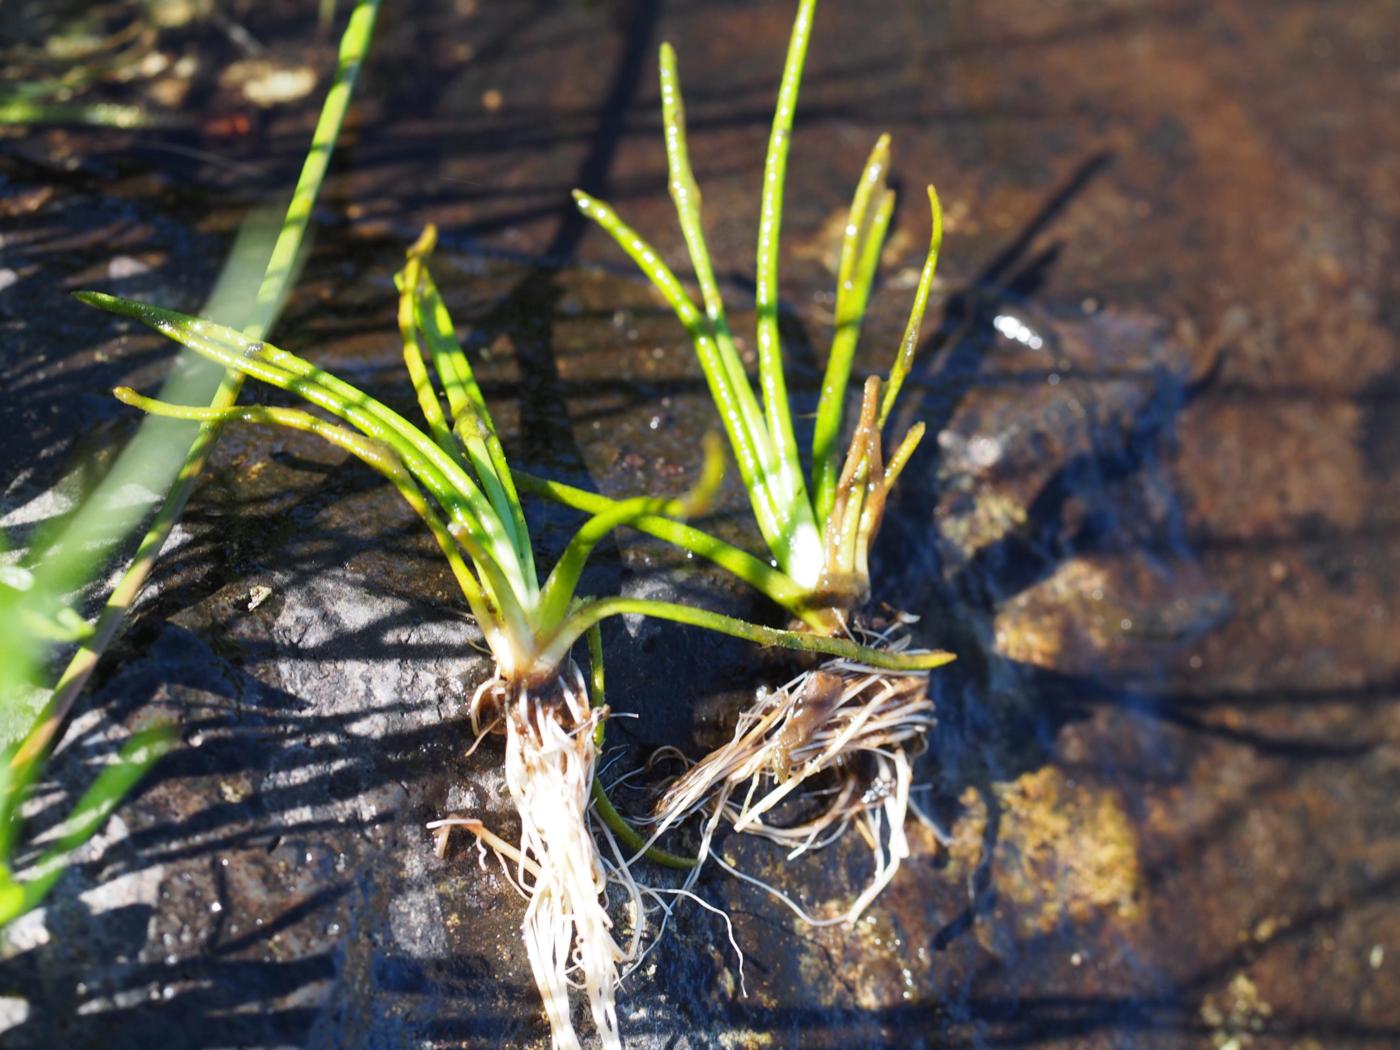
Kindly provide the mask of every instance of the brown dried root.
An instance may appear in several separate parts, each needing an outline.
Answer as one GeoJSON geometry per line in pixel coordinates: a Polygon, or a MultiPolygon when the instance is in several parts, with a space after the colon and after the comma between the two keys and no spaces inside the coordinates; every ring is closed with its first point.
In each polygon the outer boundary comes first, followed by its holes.
{"type": "MultiPolygon", "coordinates": [[[[710,814],[699,850],[702,862],[709,854],[714,822],[721,817],[738,831],[757,834],[789,848],[789,859],[828,845],[854,825],[874,853],[876,871],[867,887],[844,912],[828,919],[814,919],[785,899],[802,917],[813,923],[854,922],[892,878],[909,852],[904,830],[913,783],[908,748],[919,745],[935,722],[925,674],[893,675],[839,660],[800,675],[781,688],[765,695],[742,715],[732,740],[696,763],[670,785],[654,810],[652,838],[697,813],[710,814]],[[819,806],[819,813],[796,824],[773,823],[769,815],[782,801],[795,797],[819,806]],[[836,785],[819,790],[799,791],[817,776],[834,772],[836,785]]],[[[908,635],[892,636],[911,619],[906,617],[874,640],[900,650],[908,646],[908,635]]]]}
{"type": "Polygon", "coordinates": [[[619,966],[637,958],[642,920],[641,893],[623,864],[604,864],[589,826],[590,791],[597,755],[593,729],[603,709],[590,709],[582,674],[572,662],[544,689],[495,681],[476,691],[470,713],[478,732],[503,722],[506,736],[505,780],[522,822],[519,848],[509,845],[474,819],[454,817],[430,823],[444,849],[443,837],[451,827],[463,827],[499,857],[513,883],[528,900],[522,931],[531,967],[550,1024],[553,1046],[559,1050],[578,1050],[580,1044],[570,1018],[569,987],[583,990],[603,1047],[621,1049],[614,994],[619,981],[619,966]],[[619,883],[631,899],[634,930],[626,949],[614,938],[606,893],[609,882],[619,883]]]}

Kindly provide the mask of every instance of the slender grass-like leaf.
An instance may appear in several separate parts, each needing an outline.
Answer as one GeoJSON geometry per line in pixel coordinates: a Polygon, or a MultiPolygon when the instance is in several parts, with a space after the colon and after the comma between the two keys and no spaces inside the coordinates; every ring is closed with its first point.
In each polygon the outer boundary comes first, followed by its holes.
{"type": "Polygon", "coordinates": [[[838,449],[845,399],[854,356],[895,197],[884,185],[889,163],[889,135],[881,135],[873,149],[857,185],[845,227],[838,269],[835,314],[835,332],[824,375],[812,440],[813,495],[818,523],[824,527],[835,495],[836,478],[839,472],[838,449]]]}
{"type": "Polygon", "coordinates": [[[0,98],[0,126],[45,124],[86,126],[122,129],[146,129],[179,127],[190,123],[178,114],[163,113],[134,105],[105,102],[74,102],[40,101],[18,97],[0,98]]]}
{"type": "MultiPolygon", "coordinates": [[[[937,197],[929,188],[933,232],[910,316],[877,416],[861,425],[861,434],[839,455],[847,394],[858,341],[896,199],[886,183],[889,160],[889,136],[879,137],[857,183],[842,241],[833,337],[814,424],[810,496],[798,461],[780,346],[778,267],[784,184],[799,86],[812,29],[815,0],[800,0],[789,42],[763,170],[756,266],[759,405],[735,348],[703,232],[700,191],[691,168],[675,53],[667,44],[662,46],[659,65],[670,191],[705,306],[702,313],[654,248],[606,204],[576,190],[580,209],[609,233],[658,289],[689,333],[744,481],[760,533],[785,577],[806,593],[805,599],[775,598],[789,610],[822,608],[821,614],[802,616],[808,626],[830,633],[842,629],[850,613],[868,597],[868,553],[881,520],[888,490],[907,463],[918,440],[899,439],[888,472],[882,464],[881,431],[908,374],[932,285],[943,227],[937,197]],[[863,489],[838,495],[843,482],[863,489]]],[[[696,537],[649,522],[648,531],[673,537],[694,551],[696,537]]]]}
{"type": "Polygon", "coordinates": [[[539,616],[540,624],[547,630],[559,624],[572,604],[586,561],[598,543],[614,530],[644,517],[687,517],[705,509],[724,478],[722,452],[715,442],[707,441],[702,476],[694,489],[679,500],[662,497],[637,497],[617,502],[597,513],[580,527],[553,568],[541,590],[539,616]]]}
{"type": "Polygon", "coordinates": [[[755,520],[764,539],[785,571],[791,572],[791,527],[785,524],[774,493],[777,475],[776,451],[757,412],[747,378],[735,383],[732,368],[726,364],[705,317],[654,248],[622,221],[611,207],[578,190],[573,193],[581,211],[608,232],[652,281],[690,334],[711,395],[717,408],[755,512],[755,520]]]}
{"type": "Polygon", "coordinates": [[[405,269],[397,278],[409,291],[401,290],[401,329],[407,312],[412,318],[411,329],[404,334],[407,354],[409,339],[416,343],[419,333],[428,343],[438,379],[444,390],[453,420],[453,435],[459,440],[500,520],[507,526],[522,569],[522,576],[532,596],[535,592],[536,571],[528,531],[510,468],[494,424],[467,357],[456,338],[447,308],[424,262],[436,244],[436,229],[430,224],[410,251],[405,269]]]}
{"type": "MultiPolygon", "coordinates": [[[[348,108],[348,104],[371,41],[380,4],[379,0],[358,0],[340,42],[336,75],[324,102],[308,151],[281,229],[264,270],[253,314],[243,332],[249,341],[263,338],[275,319],[287,292],[309,222],[348,108]]],[[[12,760],[19,761],[46,752],[79,692],[118,632],[128,610],[140,594],[160,552],[186,504],[219,432],[216,423],[200,429],[170,490],[141,541],[129,566],[108,598],[90,636],[69,661],[35,725],[12,760]]],[[[241,375],[229,372],[213,397],[212,407],[229,407],[237,400],[242,381],[241,375]]]]}
{"type": "Polygon", "coordinates": [[[946,665],[955,659],[953,654],[940,651],[895,652],[861,645],[844,638],[826,637],[810,632],[789,631],[764,626],[688,605],[641,598],[609,597],[590,600],[580,605],[564,622],[546,650],[546,655],[563,654],[590,627],[606,618],[619,615],[640,615],[703,628],[764,646],[816,653],[836,657],[877,669],[908,672],[920,672],[946,665]]]}
{"type": "MultiPolygon", "coordinates": [[[[774,538],[780,537],[780,506],[789,501],[774,493],[770,484],[779,475],[778,450],[772,439],[731,334],[704,235],[701,194],[690,165],[683,102],[673,48],[663,44],[660,56],[661,95],[671,194],[705,306],[707,333],[714,344],[714,353],[702,352],[701,362],[712,389],[719,388],[723,393],[723,406],[733,406],[730,440],[750,451],[749,456],[762,465],[753,497],[757,504],[760,500],[774,538]]],[[[617,231],[622,233],[626,228],[616,221],[617,231]]],[[[656,254],[648,246],[645,253],[656,254]]]]}
{"type": "MultiPolygon", "coordinates": [[[[766,562],[691,525],[655,515],[645,515],[628,522],[629,526],[712,562],[743,581],[816,630],[831,634],[839,626],[831,623],[823,611],[806,606],[809,593],[780,570],[766,562]]],[[[590,514],[602,513],[617,502],[607,497],[518,470],[515,477],[524,491],[590,514]]]]}
{"type": "Polygon", "coordinates": [[[91,305],[139,320],[190,349],[233,370],[287,390],[349,422],[367,436],[388,446],[441,506],[450,522],[449,530],[478,559],[484,585],[494,605],[517,634],[530,635],[528,612],[534,588],[525,584],[524,569],[513,543],[491,504],[460,463],[399,414],[345,382],[293,354],[266,343],[248,343],[240,332],[225,326],[102,293],[80,292],[75,297],[91,305]]]}
{"type": "Polygon", "coordinates": [[[175,405],[140,395],[128,388],[118,387],[113,394],[123,402],[151,414],[173,418],[222,423],[235,422],[272,425],[309,432],[349,452],[389,480],[408,504],[426,524],[441,548],[467,601],[478,621],[488,628],[500,622],[500,612],[485,594],[463,560],[457,544],[448,527],[429,505],[401,459],[388,445],[300,410],[257,405],[220,408],[175,405]]]}
{"type": "Polygon", "coordinates": [[[40,764],[35,758],[15,766],[7,761],[0,775],[0,890],[0,927],[40,905],[68,865],[71,853],[90,839],[102,826],[113,811],[157,760],[173,747],[174,732],[166,725],[135,733],[112,764],[106,767],[74,806],[61,825],[55,841],[49,844],[26,878],[17,878],[8,861],[20,830],[19,805],[27,794],[40,764]]]}
{"type": "Polygon", "coordinates": [[[937,265],[943,233],[943,215],[940,201],[934,187],[930,185],[927,190],[931,216],[931,228],[930,245],[924,262],[911,311],[896,360],[889,375],[879,417],[879,424],[882,428],[890,415],[912,364],[937,265]]]}
{"type": "Polygon", "coordinates": [[[791,34],[764,164],[756,261],[756,292],[758,365],[765,415],[782,471],[780,482],[788,507],[811,513],[797,449],[784,375],[778,317],[779,303],[778,261],[785,178],[798,93],[812,28],[816,0],[801,0],[791,34]]]}

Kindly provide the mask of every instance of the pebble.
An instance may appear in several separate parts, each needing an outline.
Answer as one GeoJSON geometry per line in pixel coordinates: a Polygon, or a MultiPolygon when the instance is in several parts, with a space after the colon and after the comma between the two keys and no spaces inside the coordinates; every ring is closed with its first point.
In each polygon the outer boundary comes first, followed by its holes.
{"type": "Polygon", "coordinates": [[[108,275],[111,280],[116,281],[142,276],[150,271],[150,266],[138,259],[128,255],[120,255],[111,259],[108,265],[108,275]]]}

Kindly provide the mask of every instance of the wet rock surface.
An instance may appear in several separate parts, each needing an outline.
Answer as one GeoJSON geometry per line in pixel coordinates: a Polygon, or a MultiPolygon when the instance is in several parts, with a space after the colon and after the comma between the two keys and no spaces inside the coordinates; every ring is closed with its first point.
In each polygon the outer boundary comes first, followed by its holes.
{"type": "MultiPolygon", "coordinates": [[[[832,234],[873,137],[889,129],[905,197],[860,361],[884,368],[897,342],[927,227],[916,190],[934,180],[949,212],[935,311],[909,401],[930,429],[883,532],[875,572],[883,599],[922,615],[921,636],[960,655],[934,682],[941,723],[922,762],[912,858],[857,927],[807,927],[767,894],[712,872],[699,889],[732,916],[747,996],[721,919],[682,905],[664,941],[623,989],[623,1033],[636,1046],[1384,1046],[1400,1041],[1397,651],[1396,228],[1397,23],[1388,4],[892,4],[883,18],[828,0],[819,13],[788,182],[783,316],[799,397],[813,404],[830,323],[832,234]]],[[[513,832],[493,741],[472,754],[462,705],[487,669],[448,573],[406,509],[369,471],[302,435],[234,429],[224,439],[132,626],[96,680],[37,799],[32,827],[48,827],[130,728],[173,717],[182,741],[0,952],[0,1026],[5,1046],[530,1046],[548,1041],[517,933],[522,906],[499,870],[460,839],[439,859],[423,823],[459,811],[513,832]]],[[[316,221],[317,243],[276,336],[407,411],[414,403],[398,357],[391,274],[423,222],[442,226],[442,285],[514,454],[534,468],[615,494],[684,488],[712,410],[679,325],[565,199],[574,184],[608,197],[681,270],[684,250],[665,189],[653,52],[663,37],[677,44],[712,246],[739,333],[750,331],[755,190],[791,5],[442,5],[388,9],[360,103],[316,221]]],[[[21,542],[91,482],[89,460],[135,428],[105,389],[156,382],[169,347],[65,303],[64,292],[92,285],[196,310],[243,208],[292,181],[316,95],[234,123],[159,133],[47,128],[0,138],[6,525],[21,542]]],[[[723,739],[746,692],[787,672],[785,661],[669,627],[617,623],[608,630],[609,684],[624,762],[663,742],[698,751],[723,739]]],[[[772,611],[670,551],[624,533],[586,579],[586,590],[689,596],[746,616],[772,611]]],[[[855,836],[794,863],[766,844],[726,841],[724,854],[820,913],[853,896],[871,865],[855,836]]],[[[282,64],[330,62],[313,26],[251,4],[242,20],[282,64]]],[[[224,117],[244,110],[210,67],[190,95],[224,117]]],[[[532,506],[546,553],[565,543],[572,516],[532,506]]],[[[717,529],[746,540],[741,489],[732,478],[717,529]]]]}

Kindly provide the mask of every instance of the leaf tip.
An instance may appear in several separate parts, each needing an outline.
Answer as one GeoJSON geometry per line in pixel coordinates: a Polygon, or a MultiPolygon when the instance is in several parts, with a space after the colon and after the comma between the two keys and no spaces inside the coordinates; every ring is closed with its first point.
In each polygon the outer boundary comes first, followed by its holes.
{"type": "Polygon", "coordinates": [[[417,240],[409,249],[407,253],[409,259],[417,257],[425,258],[432,254],[436,246],[438,232],[435,224],[429,223],[424,228],[417,240]]]}
{"type": "Polygon", "coordinates": [[[72,293],[74,298],[85,304],[107,312],[120,314],[134,317],[138,316],[137,310],[142,305],[109,293],[90,290],[81,290],[72,293]]]}

